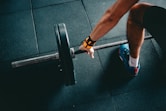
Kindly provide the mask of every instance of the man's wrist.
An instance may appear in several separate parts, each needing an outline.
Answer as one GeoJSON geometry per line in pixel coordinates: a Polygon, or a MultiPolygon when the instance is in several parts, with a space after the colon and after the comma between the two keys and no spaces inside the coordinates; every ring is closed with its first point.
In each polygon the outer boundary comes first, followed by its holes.
{"type": "Polygon", "coordinates": [[[90,49],[91,48],[95,45],[96,41],[93,41],[89,35],[83,42],[82,44],[85,48],[90,49]]]}

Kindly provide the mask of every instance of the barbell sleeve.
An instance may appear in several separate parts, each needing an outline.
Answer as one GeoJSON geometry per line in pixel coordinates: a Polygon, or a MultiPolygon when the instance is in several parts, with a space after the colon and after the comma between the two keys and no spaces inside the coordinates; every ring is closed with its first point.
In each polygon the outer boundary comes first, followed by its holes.
{"type": "Polygon", "coordinates": [[[59,58],[59,53],[53,53],[55,54],[50,54],[37,57],[30,58],[22,60],[15,61],[11,63],[12,67],[15,68],[24,66],[33,64],[47,61],[52,60],[60,59],[59,58]]]}

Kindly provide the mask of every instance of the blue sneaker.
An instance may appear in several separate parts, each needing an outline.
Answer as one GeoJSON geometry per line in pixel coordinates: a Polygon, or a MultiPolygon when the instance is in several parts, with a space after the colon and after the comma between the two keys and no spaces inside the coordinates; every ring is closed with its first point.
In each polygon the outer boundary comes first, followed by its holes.
{"type": "Polygon", "coordinates": [[[120,45],[119,52],[119,56],[122,61],[124,64],[126,69],[129,73],[131,76],[137,76],[138,73],[140,68],[140,64],[139,63],[138,67],[133,67],[129,66],[129,62],[128,64],[129,58],[129,53],[130,55],[129,51],[129,47],[128,44],[122,44],[124,45],[120,45]]]}

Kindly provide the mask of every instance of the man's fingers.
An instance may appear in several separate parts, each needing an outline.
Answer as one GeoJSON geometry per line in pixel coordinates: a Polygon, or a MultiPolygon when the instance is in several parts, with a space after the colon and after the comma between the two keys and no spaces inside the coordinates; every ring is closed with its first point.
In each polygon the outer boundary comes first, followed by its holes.
{"type": "Polygon", "coordinates": [[[93,48],[89,49],[88,49],[81,45],[79,48],[81,50],[85,50],[86,51],[88,55],[90,55],[91,58],[94,58],[94,49],[93,48]]]}
{"type": "Polygon", "coordinates": [[[94,53],[90,53],[90,56],[93,60],[94,58],[94,53]]]}
{"type": "Polygon", "coordinates": [[[92,48],[89,50],[91,58],[94,58],[94,49],[92,48]]]}

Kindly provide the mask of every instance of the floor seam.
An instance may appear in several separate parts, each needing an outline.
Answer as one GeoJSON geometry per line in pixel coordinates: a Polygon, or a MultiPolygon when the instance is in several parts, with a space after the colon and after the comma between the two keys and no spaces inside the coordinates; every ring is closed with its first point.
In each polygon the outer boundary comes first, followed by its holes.
{"type": "Polygon", "coordinates": [[[36,43],[37,52],[40,53],[39,48],[37,35],[36,28],[36,26],[34,18],[33,8],[32,4],[32,0],[30,0],[30,5],[31,9],[30,10],[31,12],[32,22],[34,30],[34,34],[36,43]]]}

